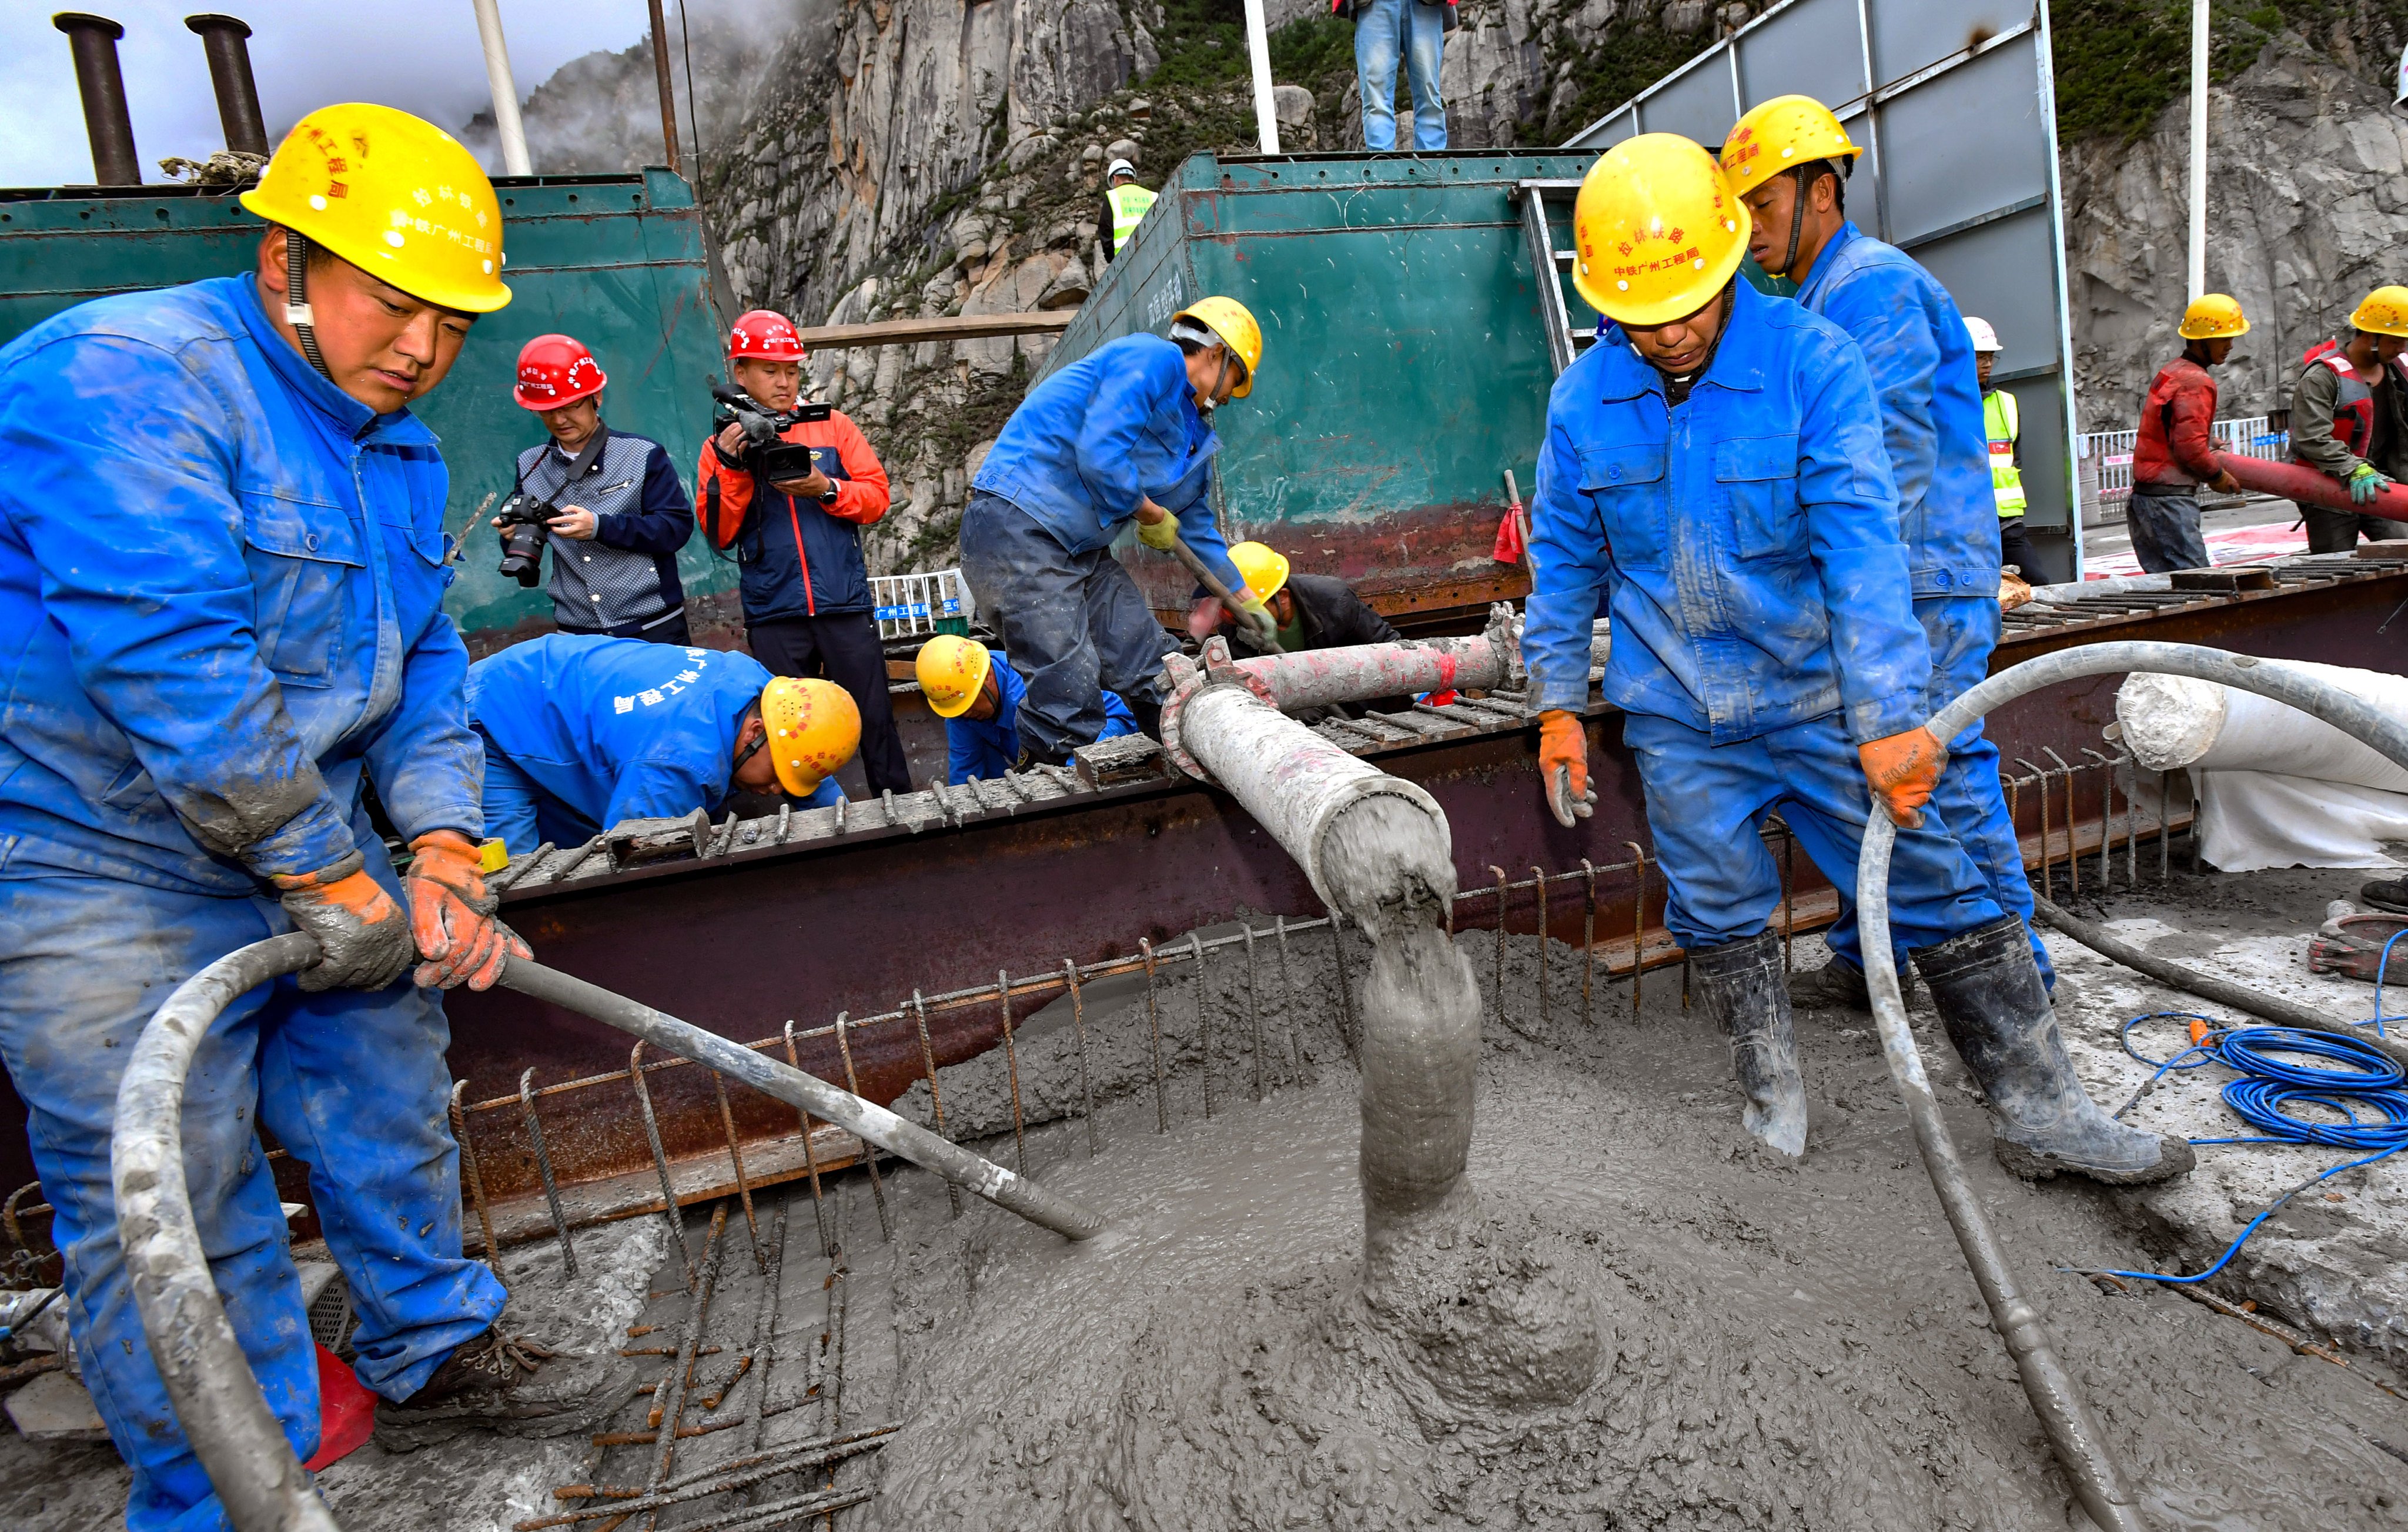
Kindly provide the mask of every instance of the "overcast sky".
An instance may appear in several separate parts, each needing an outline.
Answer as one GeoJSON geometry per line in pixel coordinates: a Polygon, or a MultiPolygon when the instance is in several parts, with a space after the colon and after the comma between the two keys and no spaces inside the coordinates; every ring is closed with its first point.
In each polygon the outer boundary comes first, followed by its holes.
{"type": "MultiPolygon", "coordinates": [[[[201,40],[184,27],[182,17],[214,8],[240,18],[253,28],[249,49],[271,139],[306,110],[336,101],[370,100],[408,109],[455,132],[490,101],[471,0],[251,0],[211,7],[207,0],[84,0],[82,7],[119,21],[127,34],[119,46],[137,149],[147,180],[165,181],[156,162],[171,154],[195,156],[224,146],[201,40]]],[[[0,4],[0,186],[90,183],[93,175],[67,38],[50,22],[55,6],[36,0],[0,4]]],[[[501,0],[505,30],[521,98],[563,64],[590,50],[624,49],[648,31],[647,0],[501,0]]],[[[667,31],[676,36],[677,0],[669,0],[667,31]]]]}

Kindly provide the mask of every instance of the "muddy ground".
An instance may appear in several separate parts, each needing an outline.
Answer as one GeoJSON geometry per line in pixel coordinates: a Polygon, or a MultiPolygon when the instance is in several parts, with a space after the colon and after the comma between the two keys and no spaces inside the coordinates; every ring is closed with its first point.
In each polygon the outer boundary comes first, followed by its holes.
{"type": "MultiPolygon", "coordinates": [[[[1599,981],[1582,1022],[1577,952],[1552,945],[1547,1015],[1539,1013],[1535,939],[1508,940],[1502,1012],[1489,996],[1471,1169],[1483,1209],[1472,1258],[1491,1260],[1501,1300],[1536,1285],[1588,1305],[1603,1344],[1580,1387],[1541,1404],[1470,1396],[1360,1302],[1355,1088],[1326,933],[1294,940],[1288,986],[1267,942],[1254,967],[1214,952],[1202,1008],[1186,965],[1166,966],[1150,1018],[1141,980],[1088,987],[1092,1153],[1069,1008],[1049,1009],[1018,1037],[1024,1149],[1033,1174],[1114,1220],[1107,1236],[1077,1247],[974,1200],[956,1220],[940,1182],[899,1166],[882,1179],[890,1241],[866,1176],[840,1178],[825,1210],[843,1253],[824,1258],[807,1191],[758,1199],[760,1239],[785,1238],[772,1324],[743,1216],[733,1210],[688,1420],[716,1429],[676,1447],[678,1472],[890,1421],[902,1423],[882,1451],[665,1513],[663,1529],[798,1525],[738,1513],[824,1487],[877,1491],[834,1522],[854,1528],[1575,1527],[2022,1528],[2081,1525],[1932,1196],[1866,1018],[1830,1011],[1799,1016],[1812,1121],[1804,1162],[1777,1164],[1742,1134],[1724,1043],[1680,1007],[1678,969],[1650,973],[1636,1021],[1627,982],[1599,981]],[[751,1355],[716,1411],[698,1408],[751,1355]]],[[[2380,1166],[2271,1224],[2217,1288],[2340,1341],[2341,1367],[2165,1291],[2114,1291],[2059,1267],[2197,1268],[2272,1195],[2333,1160],[2322,1152],[2210,1147],[2186,1182],[2133,1192],[2013,1181],[1988,1159],[1986,1117],[1927,1014],[1921,1039],[1978,1191],[2158,1527],[2306,1528],[2408,1526],[2408,1407],[2396,1395],[2405,1171],[2380,1166]]],[[[581,1505],[551,1498],[558,1484],[644,1482],[655,1448],[475,1438],[402,1456],[366,1448],[323,1479],[345,1526],[499,1528],[581,1505]]],[[[2298,955],[2324,906],[2362,874],[2191,879],[2098,909],[2160,952],[2360,1015],[2372,988],[2307,978],[2298,955]]],[[[584,1281],[564,1289],[549,1246],[511,1252],[514,1303],[530,1328],[588,1345],[672,1345],[688,1309],[683,1264],[658,1218],[580,1234],[584,1281]]],[[[113,1525],[125,1481],[107,1449],[42,1449],[0,1441],[0,1525],[49,1530],[113,1525]]],[[[2147,1071],[2114,1051],[2115,1024],[2176,998],[2057,943],[2068,1036],[2100,1098],[2118,1103],[2147,1071]]],[[[944,1072],[948,1121],[1012,1164],[1010,1075],[996,1055],[944,1072]]],[[[2229,1132],[2204,1077],[2153,1094],[2135,1114],[2163,1131],[2229,1132]]],[[[1461,938],[1485,993],[1494,981],[1494,939],[1461,938]]],[[[710,1219],[694,1209],[685,1228],[699,1254],[710,1219]]],[[[642,1430],[644,1399],[612,1425],[642,1430]]]]}

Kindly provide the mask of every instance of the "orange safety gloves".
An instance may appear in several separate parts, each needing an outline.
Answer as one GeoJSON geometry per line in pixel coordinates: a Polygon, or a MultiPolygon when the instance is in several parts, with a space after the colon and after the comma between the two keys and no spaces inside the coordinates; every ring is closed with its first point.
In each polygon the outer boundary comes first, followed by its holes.
{"type": "Polygon", "coordinates": [[[332,865],[312,873],[272,876],[282,906],[298,931],[317,939],[322,958],[298,975],[299,987],[311,993],[337,988],[381,989],[396,980],[412,959],[409,926],[397,905],[364,868],[364,855],[355,850],[332,865]]]}
{"type": "Polygon", "coordinates": [[[1904,828],[1918,828],[1922,822],[1921,809],[1929,800],[1947,757],[1944,746],[1925,728],[1919,726],[1905,732],[1858,745],[1860,762],[1872,795],[1882,801],[1894,823],[1904,828]]]}
{"type": "Polygon", "coordinates": [[[1585,739],[1583,723],[1576,715],[1565,710],[1541,711],[1540,754],[1542,784],[1548,808],[1559,823],[1568,828],[1592,815],[1597,795],[1589,784],[1585,757],[1585,739]]]}
{"type": "Polygon", "coordinates": [[[486,892],[479,848],[456,831],[439,829],[410,842],[415,857],[403,880],[410,913],[410,931],[422,961],[414,977],[421,987],[453,988],[465,982],[472,990],[487,990],[498,980],[508,957],[533,958],[528,945],[494,916],[500,900],[486,892]]]}

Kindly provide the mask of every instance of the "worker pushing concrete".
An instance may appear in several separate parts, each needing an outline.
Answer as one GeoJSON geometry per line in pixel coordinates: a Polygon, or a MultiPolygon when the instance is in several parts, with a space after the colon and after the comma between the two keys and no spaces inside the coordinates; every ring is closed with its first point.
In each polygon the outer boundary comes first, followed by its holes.
{"type": "Polygon", "coordinates": [[[1832,322],[1733,279],[1748,245],[1749,215],[1727,177],[1698,144],[1653,133],[1611,149],[1586,175],[1574,208],[1575,286],[1612,326],[1554,386],[1532,512],[1536,578],[1523,641],[1541,716],[1541,769],[1549,809],[1568,827],[1591,811],[1584,728],[1593,619],[1606,594],[1615,637],[1603,682],[1640,767],[1655,849],[1669,881],[1668,929],[1687,953],[1701,1005],[1729,1035],[1749,1131],[1783,1155],[1802,1154],[1808,1123],[1778,939],[1770,927],[1782,882],[1759,827],[1775,807],[1834,886],[1852,886],[1873,795],[1900,825],[1888,884],[1895,957],[1920,969],[1951,1038],[1990,1101],[2001,1163],[2028,1176],[2071,1170],[2115,1183],[2160,1179],[2189,1167],[2189,1146],[2117,1124],[2091,1103],[2074,1074],[2020,921],[2003,911],[1945,825],[1923,814],[1942,773],[1943,747],[1925,728],[1932,660],[1912,609],[1912,586],[1870,378],[1861,351],[1832,322]]]}
{"type": "MultiPolygon", "coordinates": [[[[1749,249],[1765,271],[1798,281],[1797,302],[1833,322],[1857,343],[1871,379],[1907,554],[1914,615],[1926,636],[1932,663],[1925,708],[1935,712],[1985,677],[2000,630],[2000,550],[1998,509],[1971,333],[1946,290],[1903,251],[1864,235],[1844,214],[1845,179],[1860,151],[1832,111],[1808,96],[1787,95],[1764,102],[1739,120],[1722,147],[1721,165],[1752,213],[1749,249]]],[[[2033,905],[2015,827],[2005,805],[1997,749],[1978,723],[1950,742],[1931,806],[1981,872],[1992,901],[2020,921],[2044,985],[2054,987],[2054,972],[2043,945],[2030,928],[2033,905]]],[[[1792,976],[1791,995],[1799,1004],[1870,1009],[1850,879],[1833,881],[1841,893],[1841,916],[1826,935],[1833,956],[1822,968],[1792,976]]]]}
{"type": "Polygon", "coordinates": [[[860,716],[849,694],[827,680],[776,678],[750,655],[627,638],[554,634],[510,647],[469,667],[466,683],[469,717],[484,750],[483,809],[487,835],[501,838],[512,856],[527,854],[543,842],[576,846],[628,819],[686,817],[702,808],[716,817],[733,793],[788,793],[805,807],[831,807],[842,797],[831,774],[853,757],[860,737],[860,716]]]}
{"type": "MultiPolygon", "coordinates": [[[[2408,375],[2401,370],[2401,355],[2408,347],[2408,288],[2386,285],[2368,294],[2351,316],[2351,333],[2345,340],[2324,340],[2302,356],[2303,371],[2293,395],[2289,431],[2292,459],[2344,483],[2355,505],[2365,506],[2408,471],[2408,375]]],[[[2361,535],[2382,541],[2408,537],[2408,525],[2369,514],[2300,502],[2312,553],[2345,552],[2356,547],[2361,535]]]]}
{"type": "MultiPolygon", "coordinates": [[[[940,635],[925,642],[915,657],[915,675],[930,710],[945,722],[949,750],[947,785],[959,786],[976,779],[997,780],[1015,766],[1022,752],[1017,723],[1026,687],[1002,652],[958,636],[940,635]]],[[[1107,718],[1099,738],[1107,739],[1139,732],[1135,717],[1116,693],[1101,694],[1107,718]]]]}
{"type": "Polygon", "coordinates": [[[2238,482],[2215,462],[2213,433],[2219,388],[2209,369],[2223,365],[2237,339],[2251,327],[2239,303],[2225,294],[2206,294],[2187,305],[2179,326],[2184,352],[2158,371],[2144,399],[2137,428],[2128,520],[2133,550],[2143,571],[2157,574],[2211,566],[2201,533],[2199,491],[2203,484],[2228,495],[2241,493],[2238,482]]]}
{"type": "Polygon", "coordinates": [[[81,304],[0,349],[0,624],[8,638],[0,715],[0,1055],[29,1110],[32,1148],[64,1260],[71,1331],[93,1402],[133,1475],[125,1523],[136,1531],[218,1528],[226,1519],[155,1370],[117,1233],[109,1138],[122,1071],[145,1026],[175,986],[237,948],[293,930],[315,938],[317,965],[231,1001],[197,1049],[183,1117],[185,1168],[200,1241],[237,1339],[296,1454],[314,1453],[320,1425],[317,1365],[275,1181],[255,1133],[263,1125],[309,1171],[314,1207],[358,1316],[356,1374],[402,1418],[516,1416],[569,1429],[620,1361],[553,1365],[493,1330],[506,1294],[485,1264],[466,1259],[440,988],[489,986],[524,945],[499,921],[479,867],[478,750],[462,706],[466,647],[439,603],[447,586],[446,471],[435,438],[408,408],[444,381],[479,316],[506,305],[496,194],[468,150],[428,123],[384,107],[349,104],[303,116],[241,202],[269,223],[252,272],[81,304]],[[398,877],[361,805],[367,780],[413,855],[398,877]]]}
{"type": "Polygon", "coordinates": [[[1149,735],[1158,728],[1163,657],[1177,647],[1110,548],[1126,526],[1148,547],[1170,552],[1183,542],[1249,614],[1270,620],[1230,560],[1211,504],[1211,462],[1220,443],[1210,420],[1218,405],[1251,394],[1262,356],[1261,332],[1252,314],[1235,299],[1211,295],[1174,315],[1168,338],[1148,334],[1123,336],[1042,381],[1018,406],[976,475],[960,530],[962,569],[980,609],[995,623],[1027,690],[1017,718],[1024,760],[1066,765],[1073,749],[1100,738],[1108,714],[1101,694],[1117,692],[1149,735]]]}

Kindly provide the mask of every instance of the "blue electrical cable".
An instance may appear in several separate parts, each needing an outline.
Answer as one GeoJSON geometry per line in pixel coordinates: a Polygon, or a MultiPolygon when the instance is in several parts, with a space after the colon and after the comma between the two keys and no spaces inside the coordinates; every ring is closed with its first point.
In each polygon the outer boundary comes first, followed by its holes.
{"type": "MultiPolygon", "coordinates": [[[[2222,1087],[2222,1098],[2259,1136],[2190,1139],[2193,1144],[2316,1144],[2364,1152],[2292,1188],[2257,1215],[2208,1269],[2182,1278],[2146,1271],[2110,1270],[2080,1273],[2185,1285],[2203,1281],[2220,1273],[2261,1224],[2300,1193],[2349,1169],[2371,1165],[2408,1148],[2408,1073],[2397,1061],[2349,1037],[2278,1026],[2242,1026],[2195,1033],[2192,1044],[2162,1062],[2142,1053],[2130,1042],[2131,1029],[2150,1020],[2179,1019],[2213,1025],[2213,1019],[2186,1012],[2160,1012],[2130,1019],[2121,1028],[2120,1040],[2128,1055],[2156,1068],[2149,1081],[2113,1115],[2118,1117],[2168,1073],[2220,1063],[2240,1077],[2222,1087]],[[2340,1115],[2340,1123],[2292,1114],[2293,1104],[2314,1104],[2340,1115]]],[[[2378,980],[2374,1026],[2382,1033],[2383,1015],[2378,980]]],[[[2390,944],[2408,933],[2405,927],[2386,941],[2382,962],[2387,966],[2390,944]]]]}

